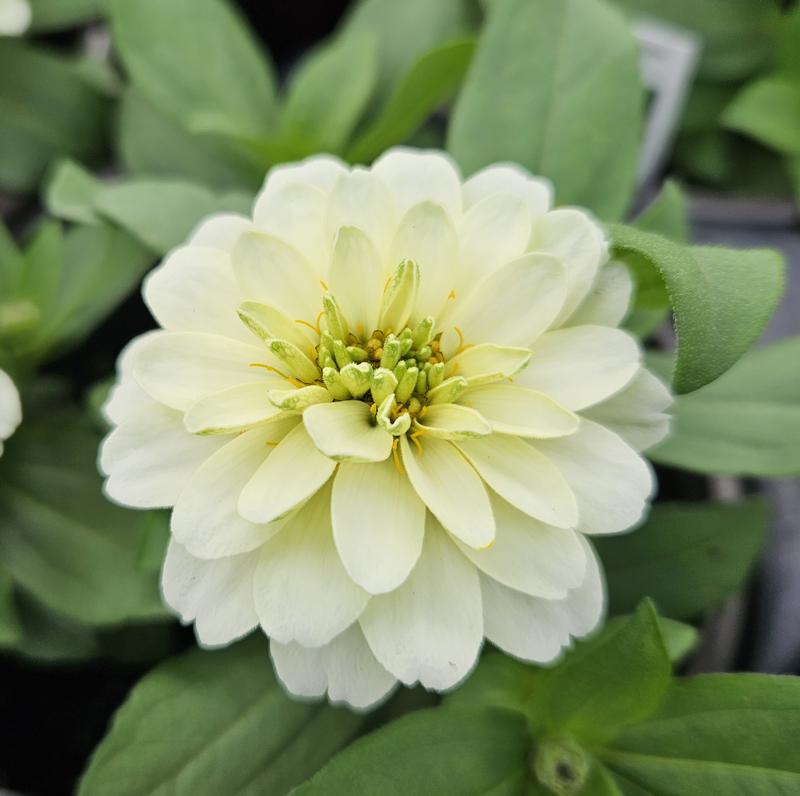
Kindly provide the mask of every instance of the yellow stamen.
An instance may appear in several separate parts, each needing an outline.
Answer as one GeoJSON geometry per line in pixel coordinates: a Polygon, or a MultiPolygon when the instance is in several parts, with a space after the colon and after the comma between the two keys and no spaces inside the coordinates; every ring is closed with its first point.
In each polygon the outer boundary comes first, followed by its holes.
{"type": "Polygon", "coordinates": [[[424,430],[419,428],[409,435],[409,439],[413,442],[417,449],[420,456],[420,458],[423,454],[423,448],[419,438],[425,434],[424,430]]]}
{"type": "Polygon", "coordinates": [[[320,284],[322,287],[326,292],[329,290],[329,286],[328,285],[325,281],[321,280],[320,279],[320,284]]]}
{"type": "Polygon", "coordinates": [[[454,289],[449,292],[447,299],[451,300],[455,300],[457,297],[456,291],[454,289]]]}
{"type": "Polygon", "coordinates": [[[363,324],[359,321],[358,323],[357,321],[356,327],[358,334],[360,338],[363,338],[365,333],[363,324]]]}
{"type": "Polygon", "coordinates": [[[424,417],[428,410],[428,406],[424,405],[418,414],[418,416],[420,419],[424,417]]]}
{"type": "Polygon", "coordinates": [[[398,449],[399,439],[395,438],[392,443],[392,456],[394,464],[398,472],[401,476],[405,474],[400,458],[398,449]]]}
{"type": "Polygon", "coordinates": [[[295,323],[303,325],[309,328],[315,332],[319,335],[321,332],[318,322],[321,315],[317,317],[317,324],[313,324],[301,319],[295,319],[295,323]]]}
{"type": "Polygon", "coordinates": [[[374,401],[370,406],[370,411],[373,416],[376,416],[377,412],[377,405],[374,401]]]}
{"type": "Polygon", "coordinates": [[[265,443],[266,445],[271,446],[276,446],[280,443],[277,441],[267,440],[265,443]]]}
{"type": "Polygon", "coordinates": [[[456,351],[454,355],[455,356],[467,349],[473,347],[473,344],[465,344],[464,340],[464,336],[462,331],[459,327],[455,326],[453,327],[459,338],[459,346],[456,351]]]}
{"type": "Polygon", "coordinates": [[[249,363],[249,367],[259,367],[275,373],[286,380],[294,386],[298,388],[302,388],[306,386],[303,382],[300,381],[272,366],[261,363],[249,363]]]}

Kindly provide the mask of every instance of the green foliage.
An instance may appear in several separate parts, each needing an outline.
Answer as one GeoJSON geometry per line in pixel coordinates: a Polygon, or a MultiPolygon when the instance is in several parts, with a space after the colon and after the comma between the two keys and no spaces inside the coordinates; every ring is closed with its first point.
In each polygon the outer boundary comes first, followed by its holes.
{"type": "Polygon", "coordinates": [[[678,353],[672,381],[674,390],[680,394],[696,390],[719,377],[733,365],[761,334],[776,306],[783,288],[782,258],[778,253],[766,250],[739,251],[712,247],[682,247],[660,236],[630,227],[616,225],[611,229],[614,254],[623,259],[631,257],[642,258],[657,270],[663,280],[673,310],[678,338],[678,353]]]}
{"type": "Polygon", "coordinates": [[[494,0],[489,7],[488,20],[480,37],[475,57],[455,106],[448,136],[448,147],[468,173],[497,161],[516,161],[533,172],[554,180],[558,203],[586,205],[604,219],[616,220],[623,216],[630,202],[636,172],[643,100],[639,77],[638,49],[625,21],[602,0],[494,0]]]}
{"type": "Polygon", "coordinates": [[[140,796],[161,794],[283,794],[315,772],[328,758],[351,739],[365,722],[365,717],[323,705],[289,700],[275,681],[266,642],[261,635],[221,651],[193,651],[163,663],[139,682],[115,717],[107,736],[95,752],[79,788],[79,796],[140,796]]]}
{"type": "MultiPolygon", "coordinates": [[[[717,381],[690,395],[679,396],[671,408],[673,422],[670,437],[647,453],[654,461],[703,473],[766,476],[782,476],[800,473],[800,452],[796,443],[800,435],[800,376],[797,365],[800,360],[800,337],[795,337],[754,350],[717,381]]],[[[660,370],[666,370],[670,365],[664,356],[652,360],[660,370]]]]}
{"type": "Polygon", "coordinates": [[[593,539],[603,562],[609,586],[609,608],[613,614],[630,611],[644,595],[649,595],[664,615],[679,619],[695,618],[716,607],[728,596],[741,586],[750,571],[764,541],[769,515],[767,506],[762,500],[752,499],[733,504],[697,503],[661,503],[654,506],[646,523],[631,534],[593,539]]]}
{"type": "Polygon", "coordinates": [[[107,0],[29,0],[32,12],[31,28],[36,32],[58,30],[85,23],[99,17],[107,5],[107,0]]]}

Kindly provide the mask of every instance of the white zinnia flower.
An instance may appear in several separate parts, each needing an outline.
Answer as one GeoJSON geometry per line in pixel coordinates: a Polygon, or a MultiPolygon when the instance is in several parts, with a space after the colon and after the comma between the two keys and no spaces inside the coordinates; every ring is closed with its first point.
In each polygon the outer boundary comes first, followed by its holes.
{"type": "Polygon", "coordinates": [[[14,383],[5,371],[0,368],[0,457],[4,450],[3,442],[12,436],[22,419],[22,409],[19,394],[14,383]]]}
{"type": "Polygon", "coordinates": [[[276,670],[289,691],[300,696],[323,695],[361,707],[377,702],[399,681],[441,691],[462,681],[476,661],[484,636],[512,655],[531,661],[549,662],[571,639],[593,630],[603,614],[604,592],[597,559],[584,534],[619,533],[641,520],[653,487],[651,472],[637,451],[659,440],[666,431],[667,390],[641,366],[639,345],[616,326],[625,314],[632,288],[626,269],[608,260],[602,229],[582,210],[550,208],[550,185],[509,164],[487,168],[462,183],[457,169],[445,154],[396,148],[369,168],[347,168],[335,158],[318,157],[270,171],[251,219],[227,215],[210,218],[147,279],[144,298],[162,328],[133,340],[120,359],[120,379],[106,410],[115,427],[101,449],[109,496],[134,507],[174,507],[162,581],[164,597],[206,646],[224,645],[260,626],[269,637],[276,670]]]}
{"type": "Polygon", "coordinates": [[[0,36],[21,36],[28,28],[31,21],[31,9],[27,0],[0,0],[0,36]]]}

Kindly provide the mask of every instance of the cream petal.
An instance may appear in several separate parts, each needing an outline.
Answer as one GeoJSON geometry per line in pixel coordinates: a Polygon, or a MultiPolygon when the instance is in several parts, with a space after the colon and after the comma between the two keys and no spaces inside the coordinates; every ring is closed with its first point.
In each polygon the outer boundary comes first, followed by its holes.
{"type": "Polygon", "coordinates": [[[672,397],[666,386],[650,372],[642,368],[626,387],[607,400],[592,407],[585,413],[586,417],[601,424],[620,436],[637,451],[643,451],[661,441],[669,432],[670,416],[664,411],[672,404],[672,397]]]}
{"type": "Polygon", "coordinates": [[[419,681],[426,688],[440,690],[451,688],[466,677],[476,662],[481,646],[483,634],[482,615],[479,581],[475,568],[461,555],[435,520],[430,515],[422,553],[412,573],[399,588],[387,594],[373,597],[360,619],[360,624],[371,650],[380,663],[407,686],[419,681]]]}
{"type": "Polygon", "coordinates": [[[497,528],[495,542],[486,550],[474,550],[456,541],[462,551],[479,570],[507,587],[535,596],[551,599],[563,598],[571,588],[575,588],[583,582],[586,568],[586,556],[578,533],[568,529],[554,528],[528,516],[498,497],[493,495],[492,504],[497,528]]]}
{"type": "Polygon", "coordinates": [[[369,648],[359,625],[355,623],[325,646],[317,648],[305,648],[294,642],[284,645],[271,640],[270,649],[278,676],[291,695],[303,697],[320,697],[327,691],[329,701],[334,704],[346,704],[358,710],[373,708],[391,692],[398,681],[380,665],[369,648]]]}
{"type": "Polygon", "coordinates": [[[22,408],[18,391],[13,381],[6,372],[0,369],[0,442],[10,437],[22,421],[22,408]]]}
{"type": "Polygon", "coordinates": [[[386,280],[382,258],[369,238],[358,227],[341,227],[335,237],[329,276],[331,293],[335,298],[352,329],[363,335],[368,335],[376,328],[384,284],[386,280]]]}
{"type": "Polygon", "coordinates": [[[591,290],[574,312],[566,320],[564,325],[569,326],[594,325],[616,327],[623,321],[628,311],[633,290],[633,281],[628,269],[622,262],[612,261],[601,268],[591,290]]]}
{"type": "Polygon", "coordinates": [[[469,208],[488,196],[499,193],[511,193],[520,197],[528,204],[533,218],[537,218],[547,212],[552,204],[553,198],[552,184],[544,178],[533,177],[529,172],[515,164],[509,163],[503,163],[485,167],[474,174],[463,184],[463,195],[465,207],[469,208]]]}
{"type": "Polygon", "coordinates": [[[240,319],[244,326],[261,341],[268,342],[273,339],[285,340],[310,355],[312,359],[316,359],[316,351],[315,347],[319,341],[319,334],[300,320],[290,318],[280,309],[274,305],[252,301],[245,301],[239,306],[237,311],[240,319]]]}
{"type": "Polygon", "coordinates": [[[327,193],[332,190],[338,178],[347,172],[347,167],[341,159],[330,155],[314,155],[296,163],[283,164],[272,167],[268,172],[263,189],[259,197],[279,190],[287,185],[300,183],[305,184],[327,193]]]}
{"type": "Polygon", "coordinates": [[[525,367],[533,355],[530,349],[521,347],[499,346],[493,343],[482,343],[471,345],[446,361],[445,366],[445,379],[457,375],[466,378],[470,385],[477,385],[512,377],[525,367]]]}
{"type": "Polygon", "coordinates": [[[458,402],[475,410],[489,422],[492,431],[524,437],[538,438],[561,437],[577,431],[579,418],[575,414],[564,408],[543,393],[510,384],[488,384],[481,386],[468,388],[458,402]]]}
{"type": "Polygon", "coordinates": [[[196,226],[189,238],[190,247],[209,247],[230,253],[241,235],[253,227],[252,221],[244,216],[231,213],[218,213],[205,218],[196,226]]]}
{"type": "Polygon", "coordinates": [[[568,482],[551,461],[528,443],[518,438],[497,434],[493,434],[487,437],[455,443],[475,468],[483,480],[503,498],[525,513],[548,524],[561,528],[574,528],[578,519],[578,511],[575,497],[568,482]]]}
{"type": "Polygon", "coordinates": [[[356,583],[372,594],[387,592],[397,588],[407,577],[419,557],[423,542],[426,509],[405,476],[399,473],[392,461],[378,463],[342,463],[334,479],[331,510],[335,543],[347,572],[356,583]]]}
{"type": "Polygon", "coordinates": [[[556,320],[556,325],[569,316],[587,295],[599,268],[609,258],[602,228],[585,212],[571,208],[559,208],[548,213],[537,220],[534,226],[529,250],[553,254],[564,264],[568,288],[565,302],[556,320]]]}
{"type": "Polygon", "coordinates": [[[410,259],[417,263],[420,270],[420,280],[417,300],[412,316],[412,324],[428,316],[438,317],[455,285],[458,260],[458,238],[452,222],[443,206],[427,201],[410,207],[401,219],[390,250],[389,263],[398,263],[405,259],[410,259]]]}
{"type": "Polygon", "coordinates": [[[549,332],[538,339],[534,348],[534,354],[527,368],[514,378],[518,384],[543,392],[568,409],[576,411],[592,406],[617,393],[630,382],[639,369],[640,349],[633,337],[621,330],[598,326],[580,326],[549,332]]]}
{"type": "Polygon", "coordinates": [[[318,449],[330,459],[345,462],[379,462],[388,458],[392,449],[392,436],[374,422],[369,406],[363,401],[353,400],[318,404],[308,407],[303,414],[303,421],[309,436],[318,449]]]}
{"type": "Polygon", "coordinates": [[[326,644],[352,624],[361,614],[370,599],[368,593],[352,581],[343,566],[333,541],[330,510],[331,490],[329,485],[318,491],[288,522],[285,528],[262,548],[253,582],[255,604],[261,625],[267,635],[284,645],[293,641],[307,647],[316,647],[326,644]]]}
{"type": "Polygon", "coordinates": [[[576,637],[584,636],[597,628],[605,614],[607,602],[606,586],[599,560],[591,544],[584,536],[580,534],[580,540],[585,552],[587,565],[584,579],[580,586],[570,591],[566,599],[562,601],[562,606],[569,622],[569,629],[571,634],[576,637]]]}
{"type": "Polygon", "coordinates": [[[583,533],[598,534],[616,533],[626,530],[642,519],[654,487],[652,472],[645,460],[641,457],[617,435],[598,424],[583,418],[576,434],[559,439],[537,441],[536,446],[564,475],[577,499],[579,515],[578,527],[583,533]]]}
{"type": "Polygon", "coordinates": [[[138,385],[134,378],[133,372],[135,359],[140,348],[147,345],[150,338],[157,337],[162,334],[162,330],[154,330],[135,337],[127,343],[118,357],[116,365],[117,381],[111,390],[102,408],[103,415],[111,425],[118,425],[133,418],[142,410],[147,411],[152,400],[138,385]]]}
{"type": "Polygon", "coordinates": [[[314,317],[322,306],[323,287],[318,274],[302,254],[280,238],[268,233],[248,232],[240,238],[233,252],[232,258],[234,271],[242,293],[248,300],[266,303],[277,307],[293,320],[301,319],[313,324],[314,317]]]}
{"type": "Polygon", "coordinates": [[[452,218],[460,218],[462,207],[460,176],[458,168],[451,158],[442,152],[418,150],[404,147],[394,147],[377,159],[373,165],[372,170],[392,192],[395,204],[401,215],[413,206],[421,202],[433,202],[442,206],[452,218]]]}
{"type": "Polygon", "coordinates": [[[425,438],[422,443],[422,455],[413,449],[404,435],[400,440],[402,461],[410,481],[419,496],[446,529],[466,544],[478,548],[487,547],[495,537],[495,523],[487,493],[478,475],[451,442],[432,438],[425,438]]]}
{"type": "Polygon", "coordinates": [[[326,483],[336,466],[335,462],[319,452],[302,423],[298,423],[279,443],[242,489],[239,497],[238,510],[242,517],[254,523],[262,524],[274,522],[308,499],[326,483]]]}
{"type": "Polygon", "coordinates": [[[196,635],[200,644],[205,647],[224,646],[249,633],[258,623],[252,596],[253,573],[257,556],[243,555],[209,561],[195,558],[173,539],[169,543],[162,571],[161,584],[164,600],[180,617],[184,624],[194,621],[196,635]]]}
{"type": "Polygon", "coordinates": [[[449,440],[467,439],[483,436],[492,433],[492,426],[475,409],[454,404],[435,404],[427,406],[423,417],[418,417],[416,423],[419,430],[423,431],[425,435],[449,440]]]}
{"type": "Polygon", "coordinates": [[[283,422],[280,429],[255,429],[244,433],[228,442],[205,461],[193,474],[179,496],[171,516],[171,530],[174,538],[193,555],[204,559],[221,558],[251,551],[262,545],[282,527],[281,521],[268,525],[251,523],[240,516],[237,511],[238,497],[242,489],[273,449],[267,443],[273,439],[272,434],[286,434],[292,423],[283,422]]]}
{"type": "Polygon", "coordinates": [[[204,397],[190,407],[184,416],[185,429],[194,434],[224,434],[235,433],[252,427],[271,423],[280,418],[283,413],[269,401],[268,395],[274,389],[280,389],[286,385],[283,380],[278,378],[256,383],[241,384],[204,397]]]}
{"type": "Polygon", "coordinates": [[[264,368],[250,367],[254,363],[279,363],[263,348],[249,345],[221,336],[196,332],[158,332],[144,337],[136,347],[133,364],[133,375],[137,382],[152,398],[172,408],[185,411],[205,396],[244,383],[263,381],[270,378],[264,368]]]}

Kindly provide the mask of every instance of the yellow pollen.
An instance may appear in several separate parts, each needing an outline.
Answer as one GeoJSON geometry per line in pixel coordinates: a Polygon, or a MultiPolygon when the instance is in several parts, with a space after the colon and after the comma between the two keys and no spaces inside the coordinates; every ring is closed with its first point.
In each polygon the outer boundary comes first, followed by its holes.
{"type": "Polygon", "coordinates": [[[377,412],[377,405],[374,401],[370,406],[370,411],[373,416],[376,416],[377,412]]]}
{"type": "Polygon", "coordinates": [[[428,406],[424,405],[418,414],[419,419],[424,417],[428,410],[428,406]]]}
{"type": "Polygon", "coordinates": [[[449,292],[447,299],[451,300],[455,300],[457,298],[457,294],[455,290],[454,289],[449,292]]]}
{"type": "Polygon", "coordinates": [[[284,373],[278,369],[272,366],[261,363],[249,363],[249,367],[259,367],[275,373],[289,382],[294,386],[298,388],[306,387],[306,385],[293,377],[284,373]]]}
{"type": "Polygon", "coordinates": [[[405,474],[400,458],[398,449],[399,439],[395,438],[392,443],[392,456],[394,464],[398,472],[401,476],[405,474]]]}
{"type": "Polygon", "coordinates": [[[359,321],[358,323],[357,321],[356,327],[358,334],[360,338],[363,338],[365,333],[363,324],[359,321]]]}
{"type": "Polygon", "coordinates": [[[472,344],[465,344],[464,340],[464,336],[462,330],[458,327],[454,325],[454,329],[459,338],[459,345],[454,355],[455,356],[467,349],[474,346],[472,344]]]}
{"type": "Polygon", "coordinates": [[[265,443],[266,445],[271,446],[276,446],[280,443],[277,441],[267,440],[265,443]]]}

